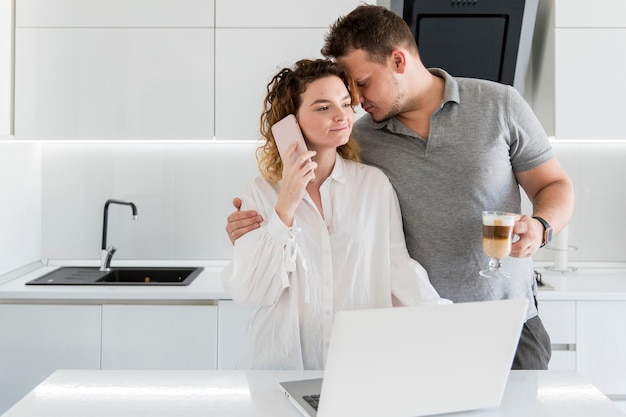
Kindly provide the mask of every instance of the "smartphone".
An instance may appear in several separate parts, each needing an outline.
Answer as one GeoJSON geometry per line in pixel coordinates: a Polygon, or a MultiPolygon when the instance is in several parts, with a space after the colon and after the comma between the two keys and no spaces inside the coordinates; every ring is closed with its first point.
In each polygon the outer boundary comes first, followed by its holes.
{"type": "Polygon", "coordinates": [[[274,124],[271,128],[274,137],[281,159],[285,160],[288,148],[294,143],[298,144],[297,148],[293,156],[292,161],[296,159],[299,155],[307,150],[307,149],[303,135],[296,118],[294,114],[290,114],[274,124]]]}

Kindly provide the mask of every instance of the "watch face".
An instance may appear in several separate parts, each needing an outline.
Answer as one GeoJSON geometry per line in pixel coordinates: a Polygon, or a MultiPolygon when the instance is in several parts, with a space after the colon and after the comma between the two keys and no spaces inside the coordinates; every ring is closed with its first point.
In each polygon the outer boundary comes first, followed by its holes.
{"type": "Polygon", "coordinates": [[[550,226],[549,228],[545,230],[544,234],[544,238],[545,244],[549,243],[552,239],[553,230],[550,226]]]}

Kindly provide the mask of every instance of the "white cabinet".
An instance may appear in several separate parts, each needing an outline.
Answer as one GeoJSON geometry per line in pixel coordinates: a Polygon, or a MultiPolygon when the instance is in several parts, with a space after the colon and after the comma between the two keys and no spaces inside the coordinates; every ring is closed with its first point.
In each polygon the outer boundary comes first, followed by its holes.
{"type": "Polygon", "coordinates": [[[235,369],[236,362],[239,356],[240,350],[243,344],[248,324],[250,309],[239,306],[230,300],[219,300],[219,307],[218,336],[218,369],[223,370],[230,370],[235,369]]]}
{"type": "Polygon", "coordinates": [[[15,137],[21,139],[211,139],[213,135],[213,54],[214,36],[213,29],[205,28],[18,28],[16,32],[15,112],[15,137]]]}
{"type": "Polygon", "coordinates": [[[323,44],[323,35],[327,29],[320,28],[300,29],[225,29],[217,28],[216,33],[216,102],[220,104],[216,107],[215,126],[216,138],[222,140],[260,140],[259,121],[267,84],[280,68],[291,65],[297,60],[303,58],[321,58],[320,50],[323,44]]]}
{"type": "Polygon", "coordinates": [[[102,369],[152,369],[171,370],[216,369],[217,351],[217,306],[205,305],[112,305],[102,305],[102,369]]]}
{"type": "Polygon", "coordinates": [[[101,320],[101,309],[99,305],[50,305],[0,304],[0,415],[4,411],[57,369],[100,369],[101,320]]]}
{"type": "Polygon", "coordinates": [[[622,0],[555,0],[555,5],[557,13],[555,17],[555,23],[556,27],[574,27],[578,28],[585,27],[593,28],[606,27],[626,27],[626,3],[622,0]]]}
{"type": "Polygon", "coordinates": [[[552,345],[552,355],[549,365],[549,369],[554,370],[576,370],[576,301],[545,301],[541,300],[539,304],[539,315],[544,325],[550,336],[552,345]]]}
{"type": "Polygon", "coordinates": [[[614,398],[621,399],[626,398],[626,301],[540,300],[539,307],[540,316],[552,340],[553,354],[549,369],[575,369],[604,393],[614,398]]]}
{"type": "Polygon", "coordinates": [[[16,25],[27,27],[175,27],[204,27],[213,25],[214,17],[214,2],[210,0],[120,0],[92,1],[78,0],[17,0],[17,6],[16,25]]]}
{"type": "MultiPolygon", "coordinates": [[[[312,1],[306,0],[242,0],[238,1],[226,0],[216,0],[216,27],[256,28],[281,27],[294,28],[317,27],[327,27],[339,17],[348,13],[362,2],[353,0],[312,1]]],[[[375,4],[375,0],[364,2],[375,4]]],[[[278,46],[281,44],[266,44],[273,46],[278,46]]],[[[272,48],[262,48],[268,50],[272,48]]]]}
{"type": "Polygon", "coordinates": [[[611,395],[618,395],[621,399],[626,398],[626,301],[578,301],[576,322],[577,332],[577,370],[588,380],[606,394],[611,395]]]}
{"type": "Polygon", "coordinates": [[[15,78],[15,138],[20,139],[84,139],[104,140],[212,139],[214,135],[214,0],[108,0],[104,1],[60,0],[18,0],[16,7],[15,78]]]}
{"type": "Polygon", "coordinates": [[[292,65],[297,60],[304,58],[320,58],[325,35],[330,25],[339,17],[346,14],[363,2],[354,0],[324,0],[315,2],[299,0],[275,0],[271,1],[247,0],[237,1],[217,0],[216,4],[215,97],[217,105],[215,111],[215,138],[222,140],[260,140],[259,120],[268,82],[281,68],[292,65]]]}
{"type": "Polygon", "coordinates": [[[0,414],[31,390],[56,369],[139,369],[170,370],[217,369],[217,306],[206,304],[197,305],[173,304],[94,304],[90,305],[34,304],[0,304],[0,414]]]}
{"type": "Polygon", "coordinates": [[[620,82],[621,74],[626,73],[626,28],[556,28],[555,41],[555,134],[558,139],[626,139],[626,125],[620,122],[626,112],[626,103],[622,98],[626,93],[626,84],[620,82]]]}
{"type": "Polygon", "coordinates": [[[601,0],[592,2],[581,0],[555,0],[555,135],[557,139],[626,139],[626,125],[620,122],[626,112],[626,103],[622,98],[626,93],[626,85],[620,82],[621,75],[626,72],[626,2],[619,0],[601,0]]]}
{"type": "Polygon", "coordinates": [[[15,135],[16,139],[157,140],[205,140],[210,139],[255,140],[259,138],[258,122],[267,83],[280,67],[290,65],[299,58],[319,58],[324,35],[331,23],[361,3],[356,0],[323,0],[315,2],[300,0],[259,1],[201,0],[16,0],[15,86],[15,135]]]}

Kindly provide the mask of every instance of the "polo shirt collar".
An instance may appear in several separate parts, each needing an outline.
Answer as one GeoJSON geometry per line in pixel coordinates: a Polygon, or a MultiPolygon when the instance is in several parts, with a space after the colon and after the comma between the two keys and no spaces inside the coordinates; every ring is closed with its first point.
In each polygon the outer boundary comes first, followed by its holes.
{"type": "MultiPolygon", "coordinates": [[[[428,71],[434,75],[444,79],[444,89],[442,107],[447,103],[450,102],[460,103],[460,99],[459,88],[457,80],[442,69],[436,68],[429,68],[428,71]]],[[[394,117],[380,122],[376,122],[372,121],[373,128],[380,129],[385,127],[392,132],[401,132],[408,129],[403,124],[394,117]]]]}

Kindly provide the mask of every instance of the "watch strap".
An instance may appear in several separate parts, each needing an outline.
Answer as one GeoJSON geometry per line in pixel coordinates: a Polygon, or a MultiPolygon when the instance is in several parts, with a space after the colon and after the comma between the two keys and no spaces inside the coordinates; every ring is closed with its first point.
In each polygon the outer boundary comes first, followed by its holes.
{"type": "Polygon", "coordinates": [[[531,217],[539,221],[542,225],[544,229],[543,239],[542,242],[541,247],[543,247],[551,241],[552,237],[552,228],[546,220],[541,217],[537,216],[533,216],[531,217]]]}

